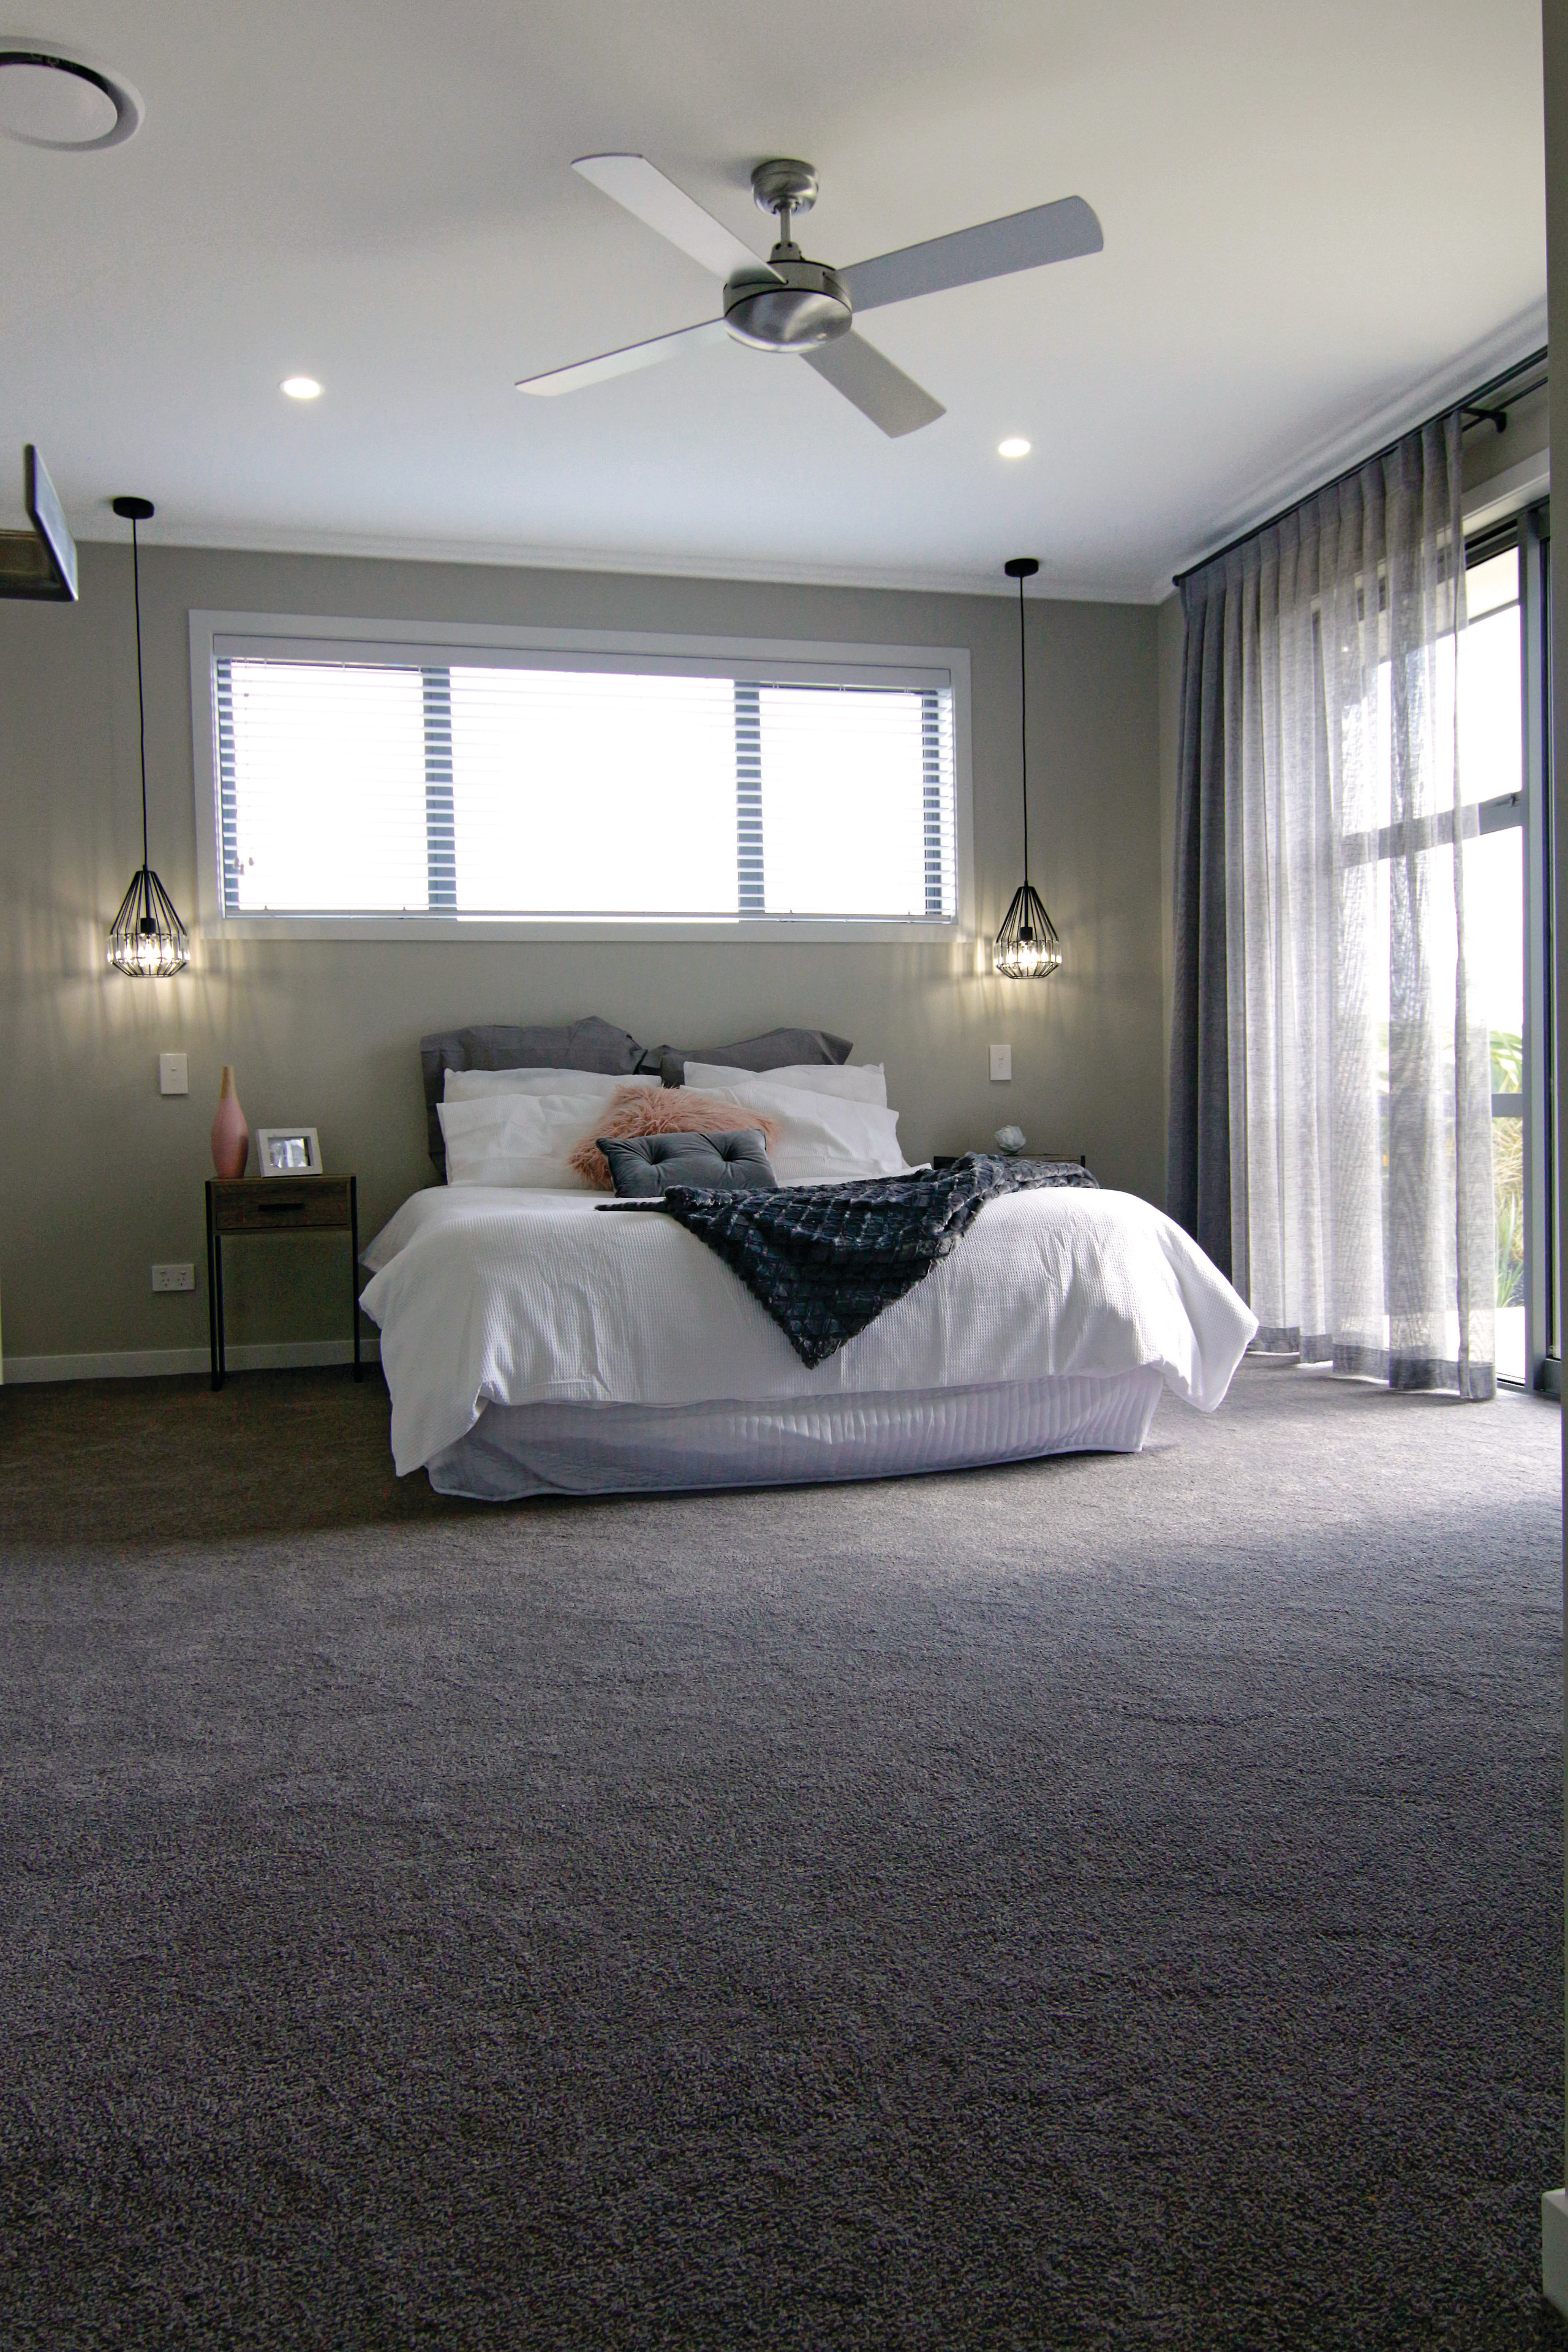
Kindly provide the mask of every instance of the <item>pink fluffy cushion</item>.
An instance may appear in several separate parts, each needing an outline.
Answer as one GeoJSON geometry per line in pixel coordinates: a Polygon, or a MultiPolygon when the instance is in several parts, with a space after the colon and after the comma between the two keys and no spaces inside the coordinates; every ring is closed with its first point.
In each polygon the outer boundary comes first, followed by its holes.
{"type": "Polygon", "coordinates": [[[608,1192],[614,1189],[608,1165],[596,1142],[599,1136],[616,1140],[655,1133],[759,1131],[771,1148],[780,1133],[778,1121],[755,1110],[686,1088],[652,1089],[626,1087],[617,1089],[608,1108],[570,1155],[570,1165],[591,1185],[608,1192]]]}

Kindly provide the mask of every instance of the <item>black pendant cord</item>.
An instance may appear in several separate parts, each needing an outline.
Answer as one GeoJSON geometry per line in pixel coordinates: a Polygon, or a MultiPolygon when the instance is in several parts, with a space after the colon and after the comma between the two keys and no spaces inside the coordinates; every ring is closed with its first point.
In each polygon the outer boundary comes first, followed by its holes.
{"type": "Polygon", "coordinates": [[[1018,576],[1020,652],[1021,768],[1023,805],[1023,877],[1026,887],[1029,881],[1026,754],[1026,670],[1025,617],[1024,579],[1018,576]]]}
{"type": "Polygon", "coordinates": [[[1018,582],[1019,604],[1020,760],[1023,809],[1023,880],[1009,904],[994,942],[994,970],[1008,979],[1046,979],[1061,967],[1062,958],[1058,938],[1046,908],[1028,876],[1026,642],[1024,583],[1040,570],[1037,559],[1014,556],[1003,566],[1006,574],[1018,582]]]}
{"type": "Polygon", "coordinates": [[[146,765],[143,654],[140,603],[139,523],[153,515],[152,501],[126,494],[110,501],[115,515],[132,524],[138,705],[138,738],[142,823],[142,862],[133,877],[110,931],[109,961],[112,968],[132,978],[167,978],[185,970],[190,961],[188,936],[178,913],[157,875],[151,869],[146,765]]]}
{"type": "Polygon", "coordinates": [[[149,866],[147,797],[145,755],[145,731],[142,637],[140,619],[138,530],[136,517],[132,516],[134,600],[139,711],[139,741],[141,770],[142,810],[143,824],[143,870],[149,866]]]}

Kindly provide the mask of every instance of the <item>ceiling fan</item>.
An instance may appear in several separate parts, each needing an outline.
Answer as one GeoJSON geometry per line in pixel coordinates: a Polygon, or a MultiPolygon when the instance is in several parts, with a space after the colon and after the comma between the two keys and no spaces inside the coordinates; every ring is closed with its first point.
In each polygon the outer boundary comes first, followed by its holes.
{"type": "Polygon", "coordinates": [[[520,382],[518,389],[545,397],[568,393],[655,363],[695,345],[729,336],[760,350],[798,354],[887,436],[899,438],[945,414],[942,404],[853,331],[857,312],[1100,251],[1104,242],[1100,220],[1083,198],[1070,196],[860,262],[842,271],[804,257],[792,234],[795,220],[811,210],[819,191],[816,168],[795,158],[760,163],[751,174],[755,203],[778,220],[778,238],[765,263],[642,155],[607,154],[579,158],[572,168],[723,280],[722,316],[520,382]]]}

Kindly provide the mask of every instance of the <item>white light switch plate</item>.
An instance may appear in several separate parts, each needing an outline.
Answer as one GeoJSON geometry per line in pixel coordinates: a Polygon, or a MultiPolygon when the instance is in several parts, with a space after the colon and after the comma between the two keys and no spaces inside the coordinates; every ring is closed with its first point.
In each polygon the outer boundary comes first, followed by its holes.
{"type": "Polygon", "coordinates": [[[155,1265],[151,1267],[152,1288],[154,1293],[172,1292],[190,1292],[195,1290],[195,1271],[193,1263],[155,1265]]]}
{"type": "Polygon", "coordinates": [[[989,1068],[990,1079],[994,1082],[1011,1081],[1012,1076],[1011,1044],[994,1044],[989,1046],[989,1068]]]}
{"type": "Polygon", "coordinates": [[[175,1052],[159,1054],[159,1083],[161,1096],[185,1096],[189,1094],[188,1058],[185,1053],[175,1052]]]}

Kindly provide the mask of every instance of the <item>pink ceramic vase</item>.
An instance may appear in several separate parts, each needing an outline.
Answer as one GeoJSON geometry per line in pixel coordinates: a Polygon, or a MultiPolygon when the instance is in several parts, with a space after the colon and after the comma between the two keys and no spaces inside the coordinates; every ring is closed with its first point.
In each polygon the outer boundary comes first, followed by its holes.
{"type": "Polygon", "coordinates": [[[247,1119],[235,1089],[233,1066],[223,1066],[221,1088],[211,1132],[211,1150],[216,1174],[221,1179],[237,1179],[244,1175],[248,1154],[248,1131],[247,1119]]]}

